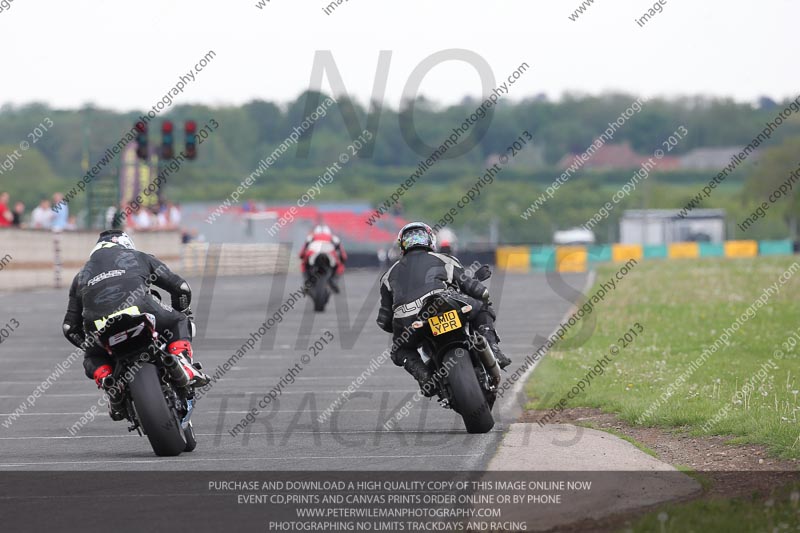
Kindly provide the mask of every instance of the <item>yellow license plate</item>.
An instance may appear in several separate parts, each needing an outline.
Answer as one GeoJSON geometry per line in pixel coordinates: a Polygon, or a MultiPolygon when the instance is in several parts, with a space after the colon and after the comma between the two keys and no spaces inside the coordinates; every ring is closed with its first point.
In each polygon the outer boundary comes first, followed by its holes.
{"type": "Polygon", "coordinates": [[[434,336],[446,333],[455,330],[460,329],[462,326],[457,310],[450,310],[441,315],[429,318],[428,321],[434,336]]]}

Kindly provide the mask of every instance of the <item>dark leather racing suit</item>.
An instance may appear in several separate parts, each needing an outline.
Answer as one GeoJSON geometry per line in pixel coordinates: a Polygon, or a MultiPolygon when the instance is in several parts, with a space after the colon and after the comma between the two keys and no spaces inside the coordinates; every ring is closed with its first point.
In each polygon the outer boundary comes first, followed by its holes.
{"type": "Polygon", "coordinates": [[[63,333],[72,344],[85,350],[84,367],[87,377],[92,378],[96,369],[105,364],[113,364],[106,349],[96,342],[97,328],[95,322],[116,312],[136,306],[141,313],[150,313],[155,317],[156,329],[169,342],[182,340],[191,341],[191,331],[189,317],[181,311],[189,309],[191,301],[191,289],[184,279],[171,271],[165,264],[153,256],[110,243],[100,243],[86,264],[75,277],[70,288],[68,307],[63,324],[63,333]],[[148,292],[151,285],[164,289],[171,295],[172,306],[160,302],[148,292]]]}
{"type": "Polygon", "coordinates": [[[452,287],[465,295],[463,299],[473,307],[468,318],[474,331],[493,331],[493,324],[496,316],[490,305],[484,301],[488,298],[488,291],[484,285],[465,273],[465,269],[457,259],[449,255],[431,252],[421,248],[412,248],[382,276],[380,289],[381,301],[377,321],[379,328],[394,334],[391,353],[393,362],[398,366],[403,366],[407,360],[420,358],[417,348],[420,339],[413,332],[404,342],[401,336],[417,318],[423,302],[428,296],[452,287]]]}

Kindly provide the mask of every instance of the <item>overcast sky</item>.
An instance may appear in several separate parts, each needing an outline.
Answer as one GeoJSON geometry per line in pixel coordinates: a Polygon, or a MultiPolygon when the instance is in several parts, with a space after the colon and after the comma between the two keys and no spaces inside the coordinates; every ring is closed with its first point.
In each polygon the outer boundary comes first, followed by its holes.
{"type": "MultiPolygon", "coordinates": [[[[366,103],[373,91],[379,50],[392,50],[385,100],[396,107],[411,72],[429,55],[446,49],[463,48],[482,55],[500,81],[524,61],[532,67],[513,88],[508,98],[518,100],[543,92],[554,98],[566,91],[597,93],[615,89],[649,96],[704,93],[752,101],[762,94],[777,98],[800,94],[799,71],[792,56],[798,50],[796,26],[800,5],[791,0],[668,0],[663,12],[640,28],[635,21],[654,3],[647,0],[598,0],[575,22],[568,19],[581,0],[348,0],[329,16],[321,10],[331,0],[271,0],[263,10],[255,7],[257,0],[142,0],[134,2],[99,0],[16,0],[0,14],[0,103],[42,101],[58,107],[78,107],[88,102],[120,110],[147,109],[210,49],[218,55],[175,102],[179,103],[239,104],[256,98],[288,102],[308,88],[316,50],[331,50],[350,95],[366,103]]],[[[475,69],[464,62],[450,61],[435,67],[424,79],[420,93],[437,102],[450,103],[481,94],[481,84],[475,69]]],[[[332,90],[326,79],[321,89],[332,90]]]]}

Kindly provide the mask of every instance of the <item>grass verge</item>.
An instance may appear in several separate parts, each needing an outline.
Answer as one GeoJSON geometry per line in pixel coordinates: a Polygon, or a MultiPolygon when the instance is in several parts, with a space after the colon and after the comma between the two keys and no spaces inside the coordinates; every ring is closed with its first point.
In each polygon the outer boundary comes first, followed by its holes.
{"type": "MultiPolygon", "coordinates": [[[[738,442],[766,445],[773,454],[789,458],[800,458],[800,424],[798,420],[800,383],[800,266],[793,257],[765,258],[746,259],[649,260],[640,262],[582,321],[594,325],[592,335],[577,347],[568,338],[545,357],[525,389],[533,400],[529,408],[552,409],[564,398],[566,407],[596,407],[616,414],[630,424],[684,429],[695,435],[733,435],[738,442]],[[608,357],[612,362],[599,369],[596,361],[610,354],[612,344],[618,346],[619,352],[608,357]]],[[[610,278],[618,268],[609,265],[598,272],[598,284],[610,278]]]]}

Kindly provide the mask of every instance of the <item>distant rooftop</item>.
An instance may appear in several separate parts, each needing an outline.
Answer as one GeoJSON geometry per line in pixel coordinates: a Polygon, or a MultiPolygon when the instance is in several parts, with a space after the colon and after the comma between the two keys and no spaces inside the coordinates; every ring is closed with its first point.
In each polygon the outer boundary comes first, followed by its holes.
{"type": "Polygon", "coordinates": [[[655,171],[668,171],[680,168],[681,162],[680,158],[665,155],[660,159],[655,159],[651,162],[652,154],[644,155],[635,152],[628,141],[616,144],[605,144],[599,148],[593,154],[588,154],[585,163],[581,158],[581,154],[567,154],[558,162],[558,167],[565,170],[574,164],[586,169],[603,170],[611,170],[632,169],[640,167],[646,162],[655,165],[655,171]]]}
{"type": "MultiPolygon", "coordinates": [[[[742,151],[742,147],[738,146],[730,146],[726,147],[698,148],[687,153],[680,158],[681,166],[688,169],[721,169],[730,163],[732,157],[742,151]]],[[[751,154],[750,158],[756,158],[758,155],[758,150],[751,154]]]]}
{"type": "MultiPolygon", "coordinates": [[[[631,210],[625,210],[623,214],[623,218],[630,219],[639,219],[643,218],[656,219],[665,219],[680,218],[677,216],[681,213],[682,209],[653,209],[645,210],[633,209],[631,210]]],[[[724,218],[727,212],[723,209],[693,209],[685,214],[682,218],[687,219],[710,218],[724,218]]]]}

